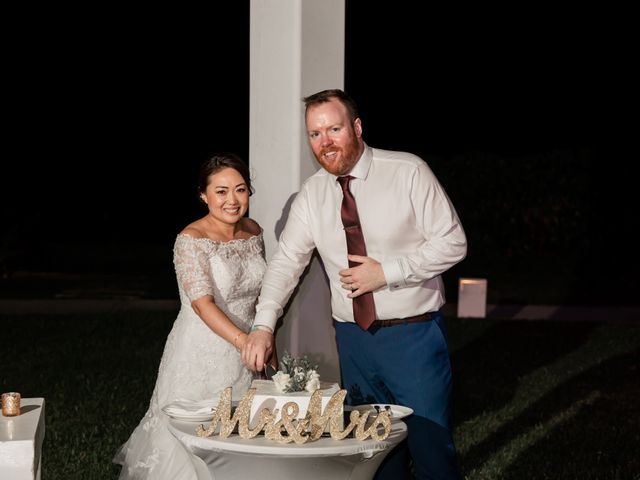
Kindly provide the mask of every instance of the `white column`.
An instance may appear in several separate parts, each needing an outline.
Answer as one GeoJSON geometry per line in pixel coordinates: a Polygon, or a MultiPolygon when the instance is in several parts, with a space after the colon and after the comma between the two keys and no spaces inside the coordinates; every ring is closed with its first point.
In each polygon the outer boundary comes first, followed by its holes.
{"type": "MultiPolygon", "coordinates": [[[[301,183],[319,168],[308,146],[304,124],[303,96],[328,88],[344,88],[344,28],[345,0],[251,0],[250,67],[250,137],[249,154],[256,194],[251,199],[250,215],[263,226],[268,260],[274,252],[279,234],[283,227],[291,200],[299,190],[301,183]]],[[[321,267],[317,260],[313,260],[287,310],[281,327],[277,333],[277,346],[280,356],[286,349],[295,355],[307,354],[318,363],[323,380],[339,380],[339,370],[330,310],[329,290],[321,267]]]]}

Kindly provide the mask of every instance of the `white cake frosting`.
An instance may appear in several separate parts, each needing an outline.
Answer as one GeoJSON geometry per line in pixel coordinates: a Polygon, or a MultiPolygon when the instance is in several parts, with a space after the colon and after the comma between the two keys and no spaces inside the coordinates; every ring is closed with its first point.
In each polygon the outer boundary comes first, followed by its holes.
{"type": "MultiPolygon", "coordinates": [[[[307,412],[307,409],[312,393],[305,391],[286,393],[280,392],[272,380],[264,380],[254,379],[250,387],[257,389],[251,405],[250,422],[250,426],[255,426],[259,418],[259,414],[262,409],[266,408],[272,411],[278,408],[278,414],[275,421],[280,420],[280,413],[284,405],[289,402],[297,403],[299,410],[298,418],[304,418],[307,412]]],[[[338,383],[320,382],[320,390],[322,394],[322,407],[323,413],[327,404],[333,395],[341,390],[338,383]]],[[[329,431],[328,425],[325,431],[329,431]]],[[[343,421],[340,426],[343,428],[343,421]]]]}

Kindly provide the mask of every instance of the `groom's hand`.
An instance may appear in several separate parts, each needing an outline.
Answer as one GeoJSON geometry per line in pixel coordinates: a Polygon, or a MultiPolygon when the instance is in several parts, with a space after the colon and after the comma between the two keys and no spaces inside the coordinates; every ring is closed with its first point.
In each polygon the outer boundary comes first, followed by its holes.
{"type": "Polygon", "coordinates": [[[373,292],[387,285],[387,283],[382,266],[379,262],[370,257],[354,255],[348,255],[348,261],[359,263],[359,265],[339,271],[340,279],[343,288],[351,291],[346,297],[354,298],[368,292],[373,292]]]}
{"type": "Polygon", "coordinates": [[[271,357],[273,351],[274,339],[273,334],[263,330],[256,330],[249,333],[247,339],[243,345],[241,351],[241,357],[244,364],[250,369],[254,371],[262,371],[271,357]]]}

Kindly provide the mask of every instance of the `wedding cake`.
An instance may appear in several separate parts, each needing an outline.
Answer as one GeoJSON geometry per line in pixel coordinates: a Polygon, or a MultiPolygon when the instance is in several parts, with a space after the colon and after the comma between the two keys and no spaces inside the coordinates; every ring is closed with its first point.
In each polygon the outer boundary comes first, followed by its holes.
{"type": "MultiPolygon", "coordinates": [[[[321,382],[316,365],[311,362],[306,355],[302,357],[295,357],[285,351],[280,361],[280,370],[275,373],[271,380],[262,380],[254,379],[250,387],[256,390],[253,399],[250,415],[250,425],[254,426],[258,423],[261,410],[266,408],[270,411],[277,409],[276,422],[281,419],[283,408],[292,401],[298,407],[297,419],[305,418],[311,397],[318,390],[321,394],[321,409],[323,413],[333,395],[340,391],[340,386],[336,383],[321,382]]],[[[341,402],[339,414],[341,429],[344,423],[343,418],[344,406],[341,402]]],[[[329,431],[328,424],[325,431],[329,431]]]]}
{"type": "MultiPolygon", "coordinates": [[[[299,411],[297,417],[299,419],[304,418],[307,413],[307,409],[313,392],[306,391],[284,392],[278,387],[275,381],[254,379],[250,387],[257,389],[251,405],[250,418],[250,426],[254,428],[259,419],[259,414],[262,409],[266,408],[271,411],[278,410],[276,421],[280,420],[283,407],[289,402],[293,402],[298,405],[299,411]]],[[[319,390],[321,393],[322,409],[323,413],[329,401],[334,394],[340,391],[340,387],[337,383],[323,382],[319,382],[319,390]]],[[[344,428],[343,414],[344,407],[340,413],[340,429],[344,428]]],[[[329,424],[325,430],[329,432],[329,424]]]]}

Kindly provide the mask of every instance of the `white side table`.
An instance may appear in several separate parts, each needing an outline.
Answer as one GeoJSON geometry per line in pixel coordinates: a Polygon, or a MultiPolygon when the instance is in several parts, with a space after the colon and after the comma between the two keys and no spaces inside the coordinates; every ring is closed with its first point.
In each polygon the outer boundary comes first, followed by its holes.
{"type": "Polygon", "coordinates": [[[22,398],[21,403],[21,415],[14,417],[6,417],[0,414],[0,479],[25,480],[41,480],[41,462],[42,444],[45,432],[45,398],[22,398]]]}

